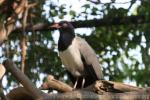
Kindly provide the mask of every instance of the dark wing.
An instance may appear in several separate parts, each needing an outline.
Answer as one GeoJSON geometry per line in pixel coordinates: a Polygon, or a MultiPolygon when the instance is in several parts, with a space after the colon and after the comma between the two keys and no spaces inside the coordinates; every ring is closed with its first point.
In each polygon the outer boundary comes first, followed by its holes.
{"type": "Polygon", "coordinates": [[[87,42],[83,39],[79,37],[76,37],[76,39],[78,43],[80,54],[81,52],[82,59],[85,63],[87,65],[85,69],[89,74],[94,75],[95,74],[98,80],[99,79],[103,79],[103,75],[101,67],[94,51],[87,42]]]}

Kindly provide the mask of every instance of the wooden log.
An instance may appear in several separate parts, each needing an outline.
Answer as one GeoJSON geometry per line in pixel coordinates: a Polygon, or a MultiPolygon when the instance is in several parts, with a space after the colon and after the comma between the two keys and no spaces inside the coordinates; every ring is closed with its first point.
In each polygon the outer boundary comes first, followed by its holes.
{"type": "Polygon", "coordinates": [[[52,89],[57,90],[61,92],[69,92],[73,90],[73,88],[65,83],[62,82],[55,79],[52,75],[48,75],[47,77],[47,81],[42,84],[41,89],[47,89],[47,90],[51,88],[52,89]]]}
{"type": "Polygon", "coordinates": [[[35,85],[28,79],[29,78],[25,76],[16,66],[11,60],[6,60],[4,63],[4,65],[7,70],[7,71],[11,72],[14,77],[15,77],[17,81],[21,83],[28,92],[30,93],[31,97],[33,97],[35,99],[40,99],[42,94],[43,95],[45,94],[43,93],[35,87],[35,85]]]}
{"type": "Polygon", "coordinates": [[[31,93],[27,91],[24,87],[17,87],[19,88],[15,88],[12,90],[6,95],[9,100],[34,100],[34,99],[31,95],[31,93]]]}
{"type": "Polygon", "coordinates": [[[4,75],[6,71],[5,67],[1,64],[0,65],[0,81],[4,75]]]}
{"type": "Polygon", "coordinates": [[[118,93],[125,92],[138,91],[136,92],[143,90],[143,88],[136,87],[134,86],[121,83],[117,82],[109,81],[102,80],[101,82],[103,83],[103,87],[102,88],[106,90],[108,92],[116,92],[114,91],[118,92],[116,91],[120,92],[118,93]]]}
{"type": "MultiPolygon", "coordinates": [[[[10,71],[15,78],[25,87],[21,89],[14,89],[7,95],[8,97],[13,96],[12,98],[15,98],[15,100],[17,100],[17,96],[18,97],[25,99],[28,97],[28,99],[27,100],[31,99],[38,100],[51,100],[55,99],[60,100],[65,100],[88,99],[107,100],[125,100],[145,100],[145,99],[149,100],[150,98],[150,88],[140,88],[127,85],[120,83],[109,81],[99,80],[94,83],[88,87],[82,89],[74,90],[69,86],[53,78],[55,77],[51,76],[48,76],[47,78],[49,83],[49,87],[63,91],[66,93],[50,94],[44,94],[36,88],[31,82],[16,66],[12,61],[8,60],[6,60],[4,64],[4,65],[8,71],[10,71]],[[100,91],[102,92],[98,94],[96,93],[100,91]],[[61,89],[61,87],[63,87],[62,90],[61,89]],[[21,91],[23,92],[18,92],[21,91]],[[52,84],[54,85],[51,85],[52,84]],[[56,84],[58,85],[55,85],[56,84]]],[[[12,100],[14,99],[10,99],[12,100]]]]}
{"type": "MultiPolygon", "coordinates": [[[[144,88],[134,87],[136,86],[127,85],[122,83],[109,81],[101,80],[97,80],[96,82],[89,86],[85,88],[82,88],[82,90],[86,90],[94,92],[101,94],[105,92],[121,93],[125,92],[140,91],[145,91],[144,88]]],[[[52,89],[57,90],[61,92],[69,92],[73,90],[74,89],[70,86],[62,82],[59,82],[61,81],[55,79],[52,75],[48,75],[47,77],[47,81],[42,84],[41,89],[47,89],[47,90],[51,88],[52,89]]]]}

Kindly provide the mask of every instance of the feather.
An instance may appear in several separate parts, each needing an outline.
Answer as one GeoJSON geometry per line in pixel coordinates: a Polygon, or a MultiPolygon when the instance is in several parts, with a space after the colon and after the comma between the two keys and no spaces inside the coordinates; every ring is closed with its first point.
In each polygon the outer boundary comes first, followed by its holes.
{"type": "Polygon", "coordinates": [[[78,47],[80,52],[82,56],[82,60],[84,58],[86,65],[85,67],[88,67],[84,69],[88,72],[88,74],[92,73],[91,74],[93,73],[96,74],[97,79],[103,79],[103,75],[101,67],[94,51],[85,40],[79,37],[76,37],[76,41],[78,41],[78,47]]]}

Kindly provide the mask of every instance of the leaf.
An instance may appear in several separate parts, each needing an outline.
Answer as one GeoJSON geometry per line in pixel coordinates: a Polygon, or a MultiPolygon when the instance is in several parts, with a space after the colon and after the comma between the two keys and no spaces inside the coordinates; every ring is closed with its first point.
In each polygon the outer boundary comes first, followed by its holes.
{"type": "Polygon", "coordinates": [[[72,10],[70,10],[69,13],[70,15],[75,16],[76,16],[76,12],[72,10]]]}
{"type": "Polygon", "coordinates": [[[90,8],[90,5],[88,4],[84,4],[86,5],[81,6],[87,9],[88,8],[90,8]]]}

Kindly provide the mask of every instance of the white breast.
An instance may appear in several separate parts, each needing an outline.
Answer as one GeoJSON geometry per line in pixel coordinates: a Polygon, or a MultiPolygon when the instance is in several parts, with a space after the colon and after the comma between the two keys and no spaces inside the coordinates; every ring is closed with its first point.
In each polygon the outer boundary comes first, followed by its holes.
{"type": "Polygon", "coordinates": [[[59,52],[59,54],[63,64],[64,64],[67,70],[71,72],[74,76],[81,76],[81,74],[83,70],[83,64],[81,58],[80,53],[78,49],[78,45],[76,41],[76,39],[74,39],[72,43],[65,51],[61,52],[59,52]]]}

